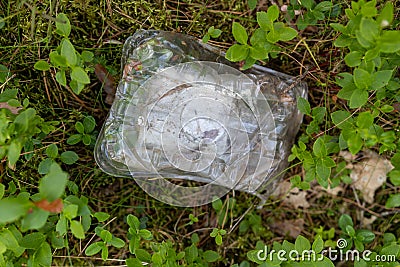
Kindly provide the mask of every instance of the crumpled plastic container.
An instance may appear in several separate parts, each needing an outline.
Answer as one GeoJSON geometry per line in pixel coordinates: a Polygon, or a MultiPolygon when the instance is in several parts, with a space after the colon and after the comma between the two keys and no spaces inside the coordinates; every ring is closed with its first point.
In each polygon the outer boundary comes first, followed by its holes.
{"type": "Polygon", "coordinates": [[[276,184],[288,164],[287,158],[303,117],[296,107],[298,97],[307,97],[307,86],[293,77],[256,65],[244,72],[239,71],[237,65],[226,60],[221,51],[190,36],[172,32],[139,30],[124,43],[121,66],[122,70],[122,77],[117,88],[116,97],[96,143],[95,150],[95,158],[97,163],[104,172],[114,176],[131,177],[148,193],[161,201],[178,206],[197,206],[211,202],[216,197],[221,197],[231,189],[243,191],[265,198],[274,190],[276,184]],[[184,184],[178,181],[195,181],[200,183],[188,182],[184,184]]]}

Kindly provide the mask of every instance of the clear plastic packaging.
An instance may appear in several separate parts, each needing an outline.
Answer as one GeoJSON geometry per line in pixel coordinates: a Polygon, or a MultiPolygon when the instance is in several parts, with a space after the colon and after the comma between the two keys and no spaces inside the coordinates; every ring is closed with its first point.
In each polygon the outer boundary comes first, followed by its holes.
{"type": "Polygon", "coordinates": [[[307,86],[293,77],[256,65],[245,72],[239,71],[236,65],[225,60],[221,51],[190,36],[171,32],[142,30],[137,32],[124,43],[122,61],[122,77],[117,88],[116,97],[98,138],[95,150],[96,162],[104,172],[114,176],[133,177],[144,190],[155,198],[172,205],[183,206],[196,206],[211,202],[214,197],[220,197],[232,189],[248,192],[266,198],[273,190],[283,171],[287,166],[287,158],[302,119],[296,105],[298,96],[306,97],[307,86]],[[200,182],[196,187],[191,184],[183,186],[172,179],[189,180],[200,182]]]}

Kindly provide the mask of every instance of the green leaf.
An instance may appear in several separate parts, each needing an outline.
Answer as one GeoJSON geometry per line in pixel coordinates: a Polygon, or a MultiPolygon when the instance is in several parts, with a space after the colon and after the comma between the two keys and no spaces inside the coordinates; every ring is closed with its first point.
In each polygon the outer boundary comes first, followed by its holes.
{"type": "Polygon", "coordinates": [[[328,181],[329,177],[330,179],[331,172],[331,168],[327,167],[322,159],[318,159],[320,160],[317,160],[315,169],[316,171],[317,176],[319,177],[321,181],[328,181]]]}
{"type": "Polygon", "coordinates": [[[61,13],[57,15],[56,22],[56,26],[57,32],[61,35],[65,37],[68,37],[71,31],[71,27],[70,22],[68,18],[65,14],[61,13]]]}
{"type": "Polygon", "coordinates": [[[1,29],[5,26],[5,22],[4,17],[3,19],[0,15],[0,29],[1,29]]]}
{"type": "Polygon", "coordinates": [[[11,99],[7,101],[7,104],[12,107],[20,107],[21,105],[21,103],[16,99],[11,99]]]}
{"type": "Polygon", "coordinates": [[[58,156],[58,148],[56,144],[52,144],[46,148],[46,155],[51,158],[54,158],[58,156]]]}
{"type": "Polygon", "coordinates": [[[400,31],[384,31],[378,40],[378,47],[380,47],[380,51],[386,53],[394,53],[400,50],[400,31]]]}
{"type": "Polygon", "coordinates": [[[378,71],[372,74],[372,81],[371,88],[374,89],[378,89],[383,87],[387,85],[390,80],[392,76],[393,72],[392,70],[384,70],[382,71],[378,71]]]}
{"type": "Polygon", "coordinates": [[[358,239],[364,243],[368,243],[372,242],[375,238],[375,234],[369,230],[363,229],[361,229],[356,231],[356,235],[357,239],[358,239]]]}
{"type": "Polygon", "coordinates": [[[354,77],[353,75],[355,85],[360,89],[364,89],[369,87],[371,84],[371,78],[370,73],[362,69],[358,68],[357,67],[354,71],[354,77]]]}
{"type": "Polygon", "coordinates": [[[289,41],[293,39],[297,36],[297,31],[294,29],[290,27],[283,27],[278,30],[279,38],[280,41],[289,41]]]}
{"type": "Polygon", "coordinates": [[[207,43],[210,39],[210,35],[208,33],[204,35],[202,39],[202,41],[203,43],[207,43]]]}
{"type": "Polygon", "coordinates": [[[249,54],[253,59],[260,60],[266,59],[268,57],[268,53],[265,48],[261,47],[250,47],[249,50],[249,54]]]}
{"type": "Polygon", "coordinates": [[[142,262],[139,259],[135,258],[128,258],[130,259],[126,259],[126,261],[127,267],[136,267],[143,266],[142,262]]]}
{"type": "Polygon", "coordinates": [[[81,55],[82,60],[85,62],[92,62],[94,57],[94,54],[92,52],[88,51],[83,51],[81,55]]]}
{"type": "Polygon", "coordinates": [[[229,61],[236,62],[244,60],[247,58],[249,52],[249,48],[247,45],[243,45],[235,44],[228,49],[225,56],[229,61]]]}
{"type": "Polygon", "coordinates": [[[400,194],[394,194],[390,195],[388,200],[387,201],[385,205],[386,208],[390,208],[399,207],[400,205],[400,194]]]}
{"type": "Polygon", "coordinates": [[[371,18],[367,18],[363,17],[361,20],[360,27],[360,33],[364,38],[370,42],[374,42],[377,38],[379,35],[379,28],[377,23],[371,18]]]}
{"type": "Polygon", "coordinates": [[[314,142],[313,147],[313,153],[318,157],[323,157],[327,155],[327,153],[325,143],[323,139],[323,137],[320,137],[314,142]]]}
{"type": "Polygon", "coordinates": [[[396,169],[391,171],[390,171],[389,175],[391,183],[396,186],[400,186],[400,170],[396,169]]]}
{"type": "Polygon", "coordinates": [[[45,61],[44,60],[40,60],[38,61],[34,64],[34,68],[37,70],[44,71],[46,71],[50,69],[50,65],[45,61]]]}
{"type": "Polygon", "coordinates": [[[65,72],[64,70],[59,70],[58,72],[57,70],[55,77],[56,77],[56,81],[61,85],[65,87],[66,87],[67,84],[65,72]]]}
{"type": "Polygon", "coordinates": [[[346,214],[342,214],[340,218],[339,219],[338,223],[340,228],[341,228],[342,231],[345,231],[347,226],[353,226],[353,222],[351,217],[350,216],[346,214]]]}
{"type": "Polygon", "coordinates": [[[305,98],[301,97],[300,96],[297,100],[297,107],[301,113],[308,115],[311,115],[311,107],[309,103],[305,98]]]}
{"type": "Polygon", "coordinates": [[[51,165],[55,162],[54,161],[52,158],[47,158],[45,159],[39,163],[38,170],[39,174],[43,174],[41,175],[47,174],[50,170],[51,165]]]}
{"type": "Polygon", "coordinates": [[[269,17],[268,16],[266,12],[262,11],[263,12],[257,12],[257,22],[261,28],[261,29],[265,31],[269,31],[273,28],[273,24],[269,17]]]}
{"type": "Polygon", "coordinates": [[[257,4],[257,0],[248,0],[248,3],[247,1],[250,10],[254,10],[256,8],[257,4]]]}
{"type": "Polygon", "coordinates": [[[36,208],[33,208],[31,212],[30,212],[22,219],[21,226],[22,231],[37,229],[39,229],[43,227],[47,221],[47,219],[50,213],[49,212],[35,207],[36,208]]]}
{"type": "Polygon", "coordinates": [[[84,131],[86,133],[91,133],[94,129],[96,125],[95,119],[91,116],[86,116],[83,121],[84,131]]]}
{"type": "Polygon", "coordinates": [[[233,22],[232,28],[232,32],[233,36],[237,42],[244,45],[247,44],[248,39],[248,35],[245,28],[239,23],[237,22],[233,22]]]}
{"type": "Polygon", "coordinates": [[[341,110],[331,113],[331,117],[334,124],[340,129],[348,129],[353,127],[353,118],[351,117],[351,113],[348,112],[343,110],[341,110]]]}
{"type": "Polygon", "coordinates": [[[307,10],[311,10],[312,8],[315,3],[313,0],[302,0],[301,3],[302,7],[303,5],[307,10]]]}
{"type": "Polygon", "coordinates": [[[362,89],[356,89],[352,94],[350,99],[349,106],[351,108],[357,108],[362,106],[367,103],[369,95],[367,91],[362,89]]]}
{"type": "Polygon", "coordinates": [[[304,237],[300,235],[296,238],[295,243],[295,249],[300,255],[303,251],[307,251],[310,250],[311,246],[310,241],[304,237]]]}
{"type": "Polygon", "coordinates": [[[59,67],[67,67],[67,61],[65,57],[60,55],[57,51],[52,51],[49,55],[50,61],[54,66],[59,67]]]}
{"type": "Polygon", "coordinates": [[[329,11],[332,7],[333,6],[332,2],[326,1],[324,1],[319,3],[315,6],[314,10],[319,10],[325,12],[325,11],[329,11]]]}
{"type": "Polygon", "coordinates": [[[45,199],[46,199],[50,202],[51,202],[61,197],[64,192],[68,177],[66,173],[62,171],[60,167],[57,163],[53,163],[50,167],[50,170],[48,174],[43,177],[39,183],[39,191],[45,199]]]}
{"type": "Polygon", "coordinates": [[[359,134],[352,134],[347,140],[348,145],[349,149],[350,152],[354,155],[358,153],[361,149],[363,145],[362,139],[361,138],[359,134]]]}
{"type": "Polygon", "coordinates": [[[365,129],[367,129],[372,126],[374,119],[373,115],[368,111],[367,111],[359,114],[356,121],[356,125],[360,128],[365,129]]]}
{"type": "Polygon", "coordinates": [[[0,200],[0,224],[3,224],[13,222],[17,220],[26,214],[31,206],[31,204],[29,200],[24,200],[24,199],[8,197],[0,200]]]}
{"type": "Polygon", "coordinates": [[[218,38],[221,34],[223,32],[219,29],[215,29],[214,27],[210,27],[208,31],[208,32],[212,38],[218,38]]]}
{"type": "Polygon", "coordinates": [[[70,223],[70,228],[72,233],[76,238],[80,239],[84,239],[85,237],[85,236],[82,224],[79,222],[75,220],[71,220],[70,223]]]}
{"type": "Polygon", "coordinates": [[[274,21],[278,19],[279,15],[279,9],[277,5],[272,5],[268,8],[267,12],[267,16],[269,20],[273,22],[274,21]]]}
{"type": "Polygon", "coordinates": [[[113,236],[110,242],[111,245],[117,248],[121,248],[125,246],[125,242],[122,239],[118,238],[117,238],[113,236]]]}
{"type": "Polygon", "coordinates": [[[206,261],[210,263],[212,262],[216,262],[219,258],[219,254],[217,252],[210,250],[208,250],[203,253],[203,257],[206,261]]]}
{"type": "Polygon", "coordinates": [[[0,201],[3,197],[5,192],[5,184],[4,186],[1,182],[0,185],[0,201]]]}
{"type": "Polygon", "coordinates": [[[42,245],[46,238],[46,237],[43,233],[37,232],[33,232],[35,233],[28,234],[24,236],[23,237],[19,243],[21,247],[23,247],[27,249],[37,249],[42,245]]]}
{"type": "Polygon", "coordinates": [[[347,54],[344,59],[346,64],[350,67],[354,67],[360,65],[361,63],[361,59],[363,55],[364,54],[358,51],[354,51],[347,54]]]}
{"type": "Polygon", "coordinates": [[[74,164],[79,158],[79,157],[75,152],[71,151],[66,151],[61,154],[60,158],[63,163],[70,165],[74,164]]]}
{"type": "Polygon", "coordinates": [[[144,239],[149,240],[153,239],[152,238],[152,234],[149,230],[145,229],[140,229],[139,232],[139,236],[144,239]]]}
{"type": "Polygon", "coordinates": [[[136,230],[134,231],[139,231],[140,227],[140,222],[138,218],[136,216],[129,214],[127,217],[127,222],[130,227],[134,229],[136,230]]]}
{"type": "Polygon", "coordinates": [[[82,138],[82,135],[80,134],[75,134],[71,136],[67,139],[67,144],[72,145],[74,145],[80,142],[82,138]]]}
{"type": "Polygon", "coordinates": [[[103,247],[104,247],[104,243],[102,242],[97,242],[93,243],[87,247],[85,251],[85,255],[90,256],[92,256],[100,252],[103,247]]]}
{"type": "Polygon", "coordinates": [[[323,240],[319,234],[314,241],[312,245],[312,250],[316,253],[320,253],[322,250],[324,246],[324,244],[323,240]]]}
{"type": "MultiPolygon", "coordinates": [[[[0,94],[0,102],[6,102],[10,100],[11,99],[15,99],[17,95],[18,91],[18,89],[10,89],[6,90],[1,93],[0,94]]],[[[1,75],[1,66],[3,65],[0,65],[0,77],[1,75]]],[[[0,78],[1,79],[1,76],[0,78]]],[[[0,81],[1,83],[1,80],[0,81]]]]}
{"type": "Polygon", "coordinates": [[[56,230],[61,236],[65,234],[67,231],[67,220],[64,215],[60,215],[60,219],[58,221],[56,225],[56,230]]]}
{"type": "Polygon", "coordinates": [[[375,7],[376,3],[376,1],[374,0],[365,3],[361,5],[361,14],[366,17],[372,17],[376,16],[377,12],[377,8],[375,7]]]}
{"type": "Polygon", "coordinates": [[[222,241],[222,237],[219,233],[215,238],[215,242],[218,246],[222,245],[223,239],[222,241]]]}
{"type": "Polygon", "coordinates": [[[108,213],[101,212],[97,212],[93,215],[99,222],[103,222],[107,220],[110,216],[108,213]]]}
{"type": "Polygon", "coordinates": [[[151,261],[151,256],[146,250],[142,249],[136,249],[135,252],[136,257],[140,260],[144,262],[146,262],[150,263],[151,261]]]}
{"type": "Polygon", "coordinates": [[[88,84],[90,83],[90,79],[88,75],[82,68],[77,66],[72,68],[71,78],[72,80],[76,80],[79,83],[84,84],[88,84]]]}
{"type": "Polygon", "coordinates": [[[70,204],[64,208],[63,213],[66,218],[70,220],[75,218],[77,216],[78,212],[78,210],[79,206],[75,204],[70,204]]]}
{"type": "Polygon", "coordinates": [[[14,166],[18,160],[19,159],[22,148],[22,146],[19,142],[18,144],[18,140],[13,140],[9,145],[7,154],[8,160],[10,166],[14,166]]]}
{"type": "Polygon", "coordinates": [[[32,261],[32,266],[51,266],[52,260],[52,253],[50,245],[46,242],[44,242],[37,251],[33,254],[32,261]]]}
{"type": "Polygon", "coordinates": [[[67,62],[70,66],[75,66],[77,62],[77,58],[74,46],[72,44],[68,39],[64,38],[62,41],[61,46],[61,56],[65,57],[65,58],[67,62]]]}
{"type": "Polygon", "coordinates": [[[108,256],[108,248],[107,246],[103,246],[101,253],[101,257],[104,261],[107,260],[108,256]]]}
{"type": "Polygon", "coordinates": [[[389,1],[388,0],[385,4],[385,5],[381,10],[380,14],[378,15],[377,20],[378,25],[382,28],[384,28],[388,26],[392,23],[394,14],[394,10],[393,3],[389,1]]]}

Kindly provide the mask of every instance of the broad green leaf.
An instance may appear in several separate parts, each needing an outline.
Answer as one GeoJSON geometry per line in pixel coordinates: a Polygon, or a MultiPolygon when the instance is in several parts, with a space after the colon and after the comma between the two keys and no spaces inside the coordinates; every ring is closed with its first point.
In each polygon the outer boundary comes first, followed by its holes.
{"type": "Polygon", "coordinates": [[[359,65],[361,64],[361,60],[363,55],[364,54],[358,51],[354,51],[347,54],[344,59],[346,64],[350,67],[354,67],[359,65]]]}
{"type": "Polygon", "coordinates": [[[250,47],[249,49],[250,57],[254,58],[252,59],[261,60],[266,59],[268,56],[268,52],[262,47],[250,47]]]}
{"type": "MultiPolygon", "coordinates": [[[[366,39],[361,33],[362,32],[358,30],[355,32],[357,41],[363,48],[370,49],[374,47],[375,47],[375,42],[372,42],[366,39]]],[[[359,44],[355,44],[353,45],[357,45],[359,44]]]]}
{"type": "Polygon", "coordinates": [[[0,15],[0,29],[1,29],[5,26],[5,22],[4,17],[3,19],[0,15]]]}
{"type": "Polygon", "coordinates": [[[100,252],[103,247],[104,247],[104,243],[100,242],[97,242],[93,243],[87,247],[85,251],[85,255],[90,256],[92,256],[100,252]]]}
{"type": "Polygon", "coordinates": [[[44,71],[46,71],[50,69],[50,65],[45,61],[44,60],[40,60],[38,61],[34,64],[34,68],[37,70],[44,71]]]}
{"type": "Polygon", "coordinates": [[[372,81],[371,88],[375,90],[383,87],[387,85],[390,80],[392,76],[393,72],[392,70],[385,70],[381,71],[378,71],[372,74],[372,81]]]}
{"type": "Polygon", "coordinates": [[[78,210],[79,206],[75,204],[70,204],[66,206],[63,211],[64,216],[68,219],[74,219],[78,214],[78,210]]]}
{"type": "Polygon", "coordinates": [[[70,165],[74,164],[79,158],[79,157],[75,152],[71,151],[66,151],[61,154],[60,158],[63,163],[70,165]]]}
{"type": "Polygon", "coordinates": [[[101,212],[97,212],[93,215],[99,222],[103,222],[107,220],[110,216],[108,213],[101,212]]]}
{"type": "Polygon", "coordinates": [[[52,158],[47,158],[45,159],[39,163],[38,170],[39,174],[43,174],[41,175],[47,174],[50,170],[51,165],[55,162],[54,161],[52,158]]]}
{"type": "Polygon", "coordinates": [[[52,51],[49,55],[50,61],[54,66],[59,67],[67,67],[67,61],[65,57],[60,55],[57,51],[52,51]]]}
{"type": "Polygon", "coordinates": [[[300,255],[303,251],[307,251],[310,250],[311,246],[310,241],[306,238],[300,235],[296,238],[295,243],[295,249],[300,255]]]}
{"type": "Polygon", "coordinates": [[[48,146],[45,152],[46,152],[46,155],[51,158],[54,158],[58,156],[58,148],[56,144],[52,144],[48,146]]]}
{"type": "Polygon", "coordinates": [[[279,40],[282,41],[289,41],[293,39],[297,36],[297,31],[295,29],[288,27],[284,27],[280,29],[279,30],[278,32],[279,36],[279,40]]]}
{"type": "Polygon", "coordinates": [[[315,6],[314,10],[327,11],[329,11],[332,7],[333,6],[332,2],[328,1],[324,1],[319,3],[315,6]]]}
{"type": "Polygon", "coordinates": [[[357,154],[361,149],[363,145],[363,143],[362,139],[359,134],[353,134],[346,140],[348,144],[349,150],[353,155],[357,154]]]}
{"type": "Polygon", "coordinates": [[[269,18],[266,12],[262,11],[263,12],[257,12],[256,18],[257,16],[257,22],[261,29],[265,31],[268,31],[272,29],[273,25],[272,21],[269,18]]]}
{"type": "Polygon", "coordinates": [[[368,61],[373,60],[378,57],[380,52],[379,47],[375,47],[369,50],[365,53],[364,60],[368,61]]]}
{"type": "Polygon", "coordinates": [[[71,78],[72,80],[76,80],[79,83],[84,84],[88,84],[90,83],[90,79],[88,75],[81,67],[77,66],[72,68],[71,78]]]}
{"type": "Polygon", "coordinates": [[[308,115],[311,115],[311,107],[308,101],[302,97],[299,97],[297,100],[297,107],[301,113],[308,115]]]}
{"type": "Polygon", "coordinates": [[[363,17],[361,20],[360,27],[360,32],[363,37],[370,42],[374,42],[377,38],[379,35],[379,28],[377,23],[371,18],[367,18],[363,17]]]}
{"type": "Polygon", "coordinates": [[[339,47],[347,47],[351,45],[353,41],[352,38],[344,35],[340,35],[334,42],[334,46],[339,47]]]}
{"type": "Polygon", "coordinates": [[[27,131],[30,127],[30,122],[33,120],[36,115],[36,110],[32,108],[29,108],[24,111],[20,113],[19,114],[15,119],[14,122],[17,126],[19,130],[24,132],[27,131]]]}
{"type": "Polygon", "coordinates": [[[225,58],[233,62],[236,62],[244,60],[247,58],[249,51],[249,47],[246,45],[233,44],[227,51],[226,54],[225,58]]]}
{"type": "Polygon", "coordinates": [[[32,260],[32,266],[51,266],[52,262],[52,253],[50,245],[46,242],[44,242],[40,247],[34,254],[32,260]]]}
{"type": "MultiPolygon", "coordinates": [[[[6,80],[9,74],[9,72],[8,68],[4,65],[0,64],[0,83],[4,83],[6,80]]],[[[0,102],[4,102],[5,101],[0,101],[0,102]]],[[[12,89],[15,90],[17,89],[12,89]]],[[[8,91],[10,91],[9,89],[8,91]]]]}
{"type": "Polygon", "coordinates": [[[247,44],[248,39],[248,35],[245,28],[239,23],[237,22],[233,22],[232,29],[233,36],[237,42],[244,45],[247,44]]]}
{"type": "Polygon", "coordinates": [[[32,205],[29,200],[24,200],[24,199],[8,197],[0,200],[0,223],[8,223],[13,222],[17,220],[21,217],[27,214],[27,213],[29,209],[32,205]]]}
{"type": "Polygon", "coordinates": [[[371,78],[370,73],[360,68],[356,68],[354,71],[354,77],[353,75],[355,86],[356,84],[357,88],[362,89],[368,88],[371,84],[371,78]]]}
{"type": "Polygon", "coordinates": [[[14,253],[16,257],[20,257],[23,253],[26,250],[18,244],[21,241],[22,237],[21,233],[14,227],[16,226],[10,226],[6,228],[5,228],[0,231],[0,239],[3,244],[11,251],[14,252],[14,253]]]}
{"type": "Polygon", "coordinates": [[[61,197],[64,192],[68,177],[66,173],[62,171],[60,167],[57,163],[53,163],[50,167],[50,170],[48,174],[43,177],[39,183],[39,191],[45,199],[46,199],[50,202],[51,202],[61,197]]]}
{"type": "Polygon", "coordinates": [[[210,39],[210,35],[208,33],[204,35],[202,39],[202,41],[203,43],[207,43],[210,39]]]}
{"type": "Polygon", "coordinates": [[[136,258],[130,258],[126,259],[126,261],[127,267],[136,267],[143,266],[142,262],[138,259],[136,258]]]}
{"type": "Polygon", "coordinates": [[[346,27],[343,25],[339,23],[330,23],[330,26],[335,30],[342,33],[346,32],[346,27]]]}
{"type": "Polygon", "coordinates": [[[86,116],[83,121],[84,131],[86,133],[91,133],[94,129],[96,124],[95,119],[91,116],[86,116]]]}
{"type": "Polygon", "coordinates": [[[278,19],[279,15],[279,9],[277,5],[272,5],[268,8],[267,13],[268,19],[273,22],[274,21],[278,19]]]}
{"type": "Polygon", "coordinates": [[[14,166],[18,160],[20,156],[22,148],[22,146],[19,142],[18,144],[18,140],[13,140],[10,144],[8,148],[7,156],[8,160],[10,166],[14,166]]]}
{"type": "Polygon", "coordinates": [[[56,28],[58,32],[59,33],[65,37],[68,37],[71,31],[71,27],[70,22],[68,18],[65,14],[61,13],[57,15],[56,22],[56,28]]]}
{"type": "Polygon", "coordinates": [[[351,108],[357,108],[362,106],[367,103],[369,95],[367,91],[362,89],[356,89],[352,94],[350,99],[349,106],[351,108]]]}
{"type": "Polygon", "coordinates": [[[50,213],[49,212],[35,207],[35,208],[31,209],[33,210],[27,214],[22,220],[21,227],[22,231],[32,230],[35,229],[39,229],[43,227],[47,221],[47,219],[50,213]]]}
{"type": "Polygon", "coordinates": [[[140,260],[144,262],[151,262],[151,256],[146,250],[142,249],[136,249],[135,252],[136,257],[140,260]]]}
{"type": "Polygon", "coordinates": [[[5,184],[4,186],[1,182],[0,185],[0,201],[3,197],[5,192],[5,184]]]}
{"type": "Polygon", "coordinates": [[[70,228],[72,233],[76,238],[80,239],[84,239],[85,237],[84,231],[83,227],[81,223],[75,220],[71,220],[70,223],[70,228]]]}
{"type": "Polygon", "coordinates": [[[388,201],[387,199],[386,205],[385,203],[386,208],[390,208],[399,207],[400,205],[400,194],[393,194],[391,196],[390,194],[388,201]]]}
{"type": "MultiPolygon", "coordinates": [[[[7,90],[6,90],[1,93],[0,94],[0,102],[6,102],[12,99],[16,98],[16,97],[18,93],[18,89],[9,89],[7,90]]],[[[1,64],[0,66],[0,77],[1,75],[1,64]]]]}
{"type": "Polygon", "coordinates": [[[77,58],[75,49],[71,42],[67,39],[65,37],[62,41],[61,46],[61,56],[65,57],[65,58],[67,62],[70,66],[75,66],[77,62],[77,58]]]}
{"type": "Polygon", "coordinates": [[[217,261],[219,258],[219,254],[217,252],[210,250],[206,250],[208,251],[203,252],[203,257],[206,261],[210,263],[213,262],[217,261]]]}
{"type": "Polygon", "coordinates": [[[67,144],[72,145],[74,145],[78,143],[82,140],[82,135],[80,134],[75,134],[71,136],[67,139],[67,144]]]}
{"type": "Polygon", "coordinates": [[[323,240],[319,234],[314,241],[312,245],[312,250],[316,253],[320,253],[322,250],[324,246],[324,244],[323,240]]]}
{"type": "Polygon", "coordinates": [[[64,70],[59,70],[58,72],[57,70],[55,77],[56,77],[56,81],[61,85],[65,87],[67,84],[65,72],[64,70]]]}
{"type": "Polygon", "coordinates": [[[27,249],[38,249],[42,244],[45,241],[46,237],[43,233],[37,232],[33,232],[35,233],[28,234],[24,236],[23,237],[19,243],[20,245],[21,246],[27,249]]]}
{"type": "Polygon", "coordinates": [[[356,231],[356,235],[357,239],[363,242],[364,243],[368,243],[372,242],[375,238],[375,234],[369,230],[364,229],[360,229],[356,231]]]}
{"type": "Polygon", "coordinates": [[[338,223],[340,228],[341,228],[342,231],[345,231],[346,227],[349,226],[353,226],[353,222],[351,217],[350,216],[346,214],[342,214],[340,218],[339,219],[338,223]]]}
{"type": "Polygon", "coordinates": [[[394,31],[384,31],[378,40],[378,47],[380,47],[380,51],[386,53],[394,53],[400,50],[400,31],[396,31],[392,30],[394,31]]]}
{"type": "Polygon", "coordinates": [[[377,8],[375,7],[376,3],[376,1],[374,0],[373,1],[369,1],[361,5],[361,14],[366,17],[373,17],[377,15],[377,8]]]}
{"type": "Polygon", "coordinates": [[[211,37],[213,38],[217,38],[221,35],[222,31],[219,29],[215,29],[213,26],[211,31],[210,29],[212,28],[209,28],[209,31],[208,31],[211,37]]]}
{"type": "Polygon", "coordinates": [[[250,10],[254,10],[256,8],[257,4],[257,0],[249,0],[247,1],[248,5],[248,6],[250,10]]]}
{"type": "Polygon", "coordinates": [[[394,10],[393,4],[391,1],[387,1],[385,4],[384,8],[382,8],[380,13],[377,18],[377,22],[380,27],[383,28],[387,27],[391,24],[393,20],[394,10]]]}
{"type": "Polygon", "coordinates": [[[56,225],[56,230],[61,236],[65,234],[66,232],[67,234],[67,220],[64,215],[61,214],[59,219],[56,225]]]}
{"type": "Polygon", "coordinates": [[[88,51],[83,51],[81,55],[82,60],[85,62],[92,62],[94,57],[94,54],[92,52],[88,51]]]}
{"type": "Polygon", "coordinates": [[[140,227],[140,222],[138,218],[136,216],[129,214],[127,217],[127,221],[128,225],[136,231],[139,231],[140,227]]]}
{"type": "Polygon", "coordinates": [[[368,111],[367,111],[359,114],[356,121],[356,125],[360,128],[365,129],[367,129],[372,126],[374,119],[373,115],[368,111]]]}
{"type": "Polygon", "coordinates": [[[101,253],[101,257],[104,261],[107,260],[108,256],[108,248],[107,246],[103,246],[101,253]]]}
{"type": "Polygon", "coordinates": [[[113,236],[110,242],[111,245],[117,248],[121,248],[125,246],[125,242],[122,239],[118,238],[117,238],[113,236]]]}
{"type": "Polygon", "coordinates": [[[301,3],[301,5],[305,7],[307,10],[310,10],[314,7],[312,6],[316,3],[312,0],[302,0],[301,3]]]}
{"type": "Polygon", "coordinates": [[[392,184],[396,186],[400,186],[400,170],[396,169],[394,170],[392,170],[389,174],[390,180],[392,183],[392,184]]]}
{"type": "Polygon", "coordinates": [[[314,142],[313,147],[313,153],[318,157],[323,157],[327,155],[327,153],[325,143],[323,139],[323,137],[320,137],[314,142]]]}
{"type": "Polygon", "coordinates": [[[330,179],[331,172],[331,168],[327,167],[324,163],[322,159],[318,159],[316,163],[316,168],[315,166],[317,177],[324,181],[328,181],[329,177],[330,179]]]}

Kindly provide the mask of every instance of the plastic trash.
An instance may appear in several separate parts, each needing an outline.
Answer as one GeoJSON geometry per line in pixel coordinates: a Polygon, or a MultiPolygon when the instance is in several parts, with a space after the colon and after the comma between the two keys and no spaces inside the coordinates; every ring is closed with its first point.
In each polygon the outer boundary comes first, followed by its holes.
{"type": "Polygon", "coordinates": [[[179,206],[196,206],[209,203],[216,197],[220,197],[233,189],[247,192],[266,199],[272,191],[288,164],[287,158],[303,117],[296,107],[297,97],[307,97],[307,85],[291,76],[256,65],[244,72],[239,71],[237,65],[225,60],[221,51],[190,36],[172,32],[139,30],[124,43],[121,66],[123,75],[118,86],[115,99],[97,141],[95,148],[95,158],[97,163],[104,172],[114,176],[133,177],[136,181],[147,193],[163,202],[179,206]],[[178,181],[195,181],[200,183],[183,182],[178,181]]]}

